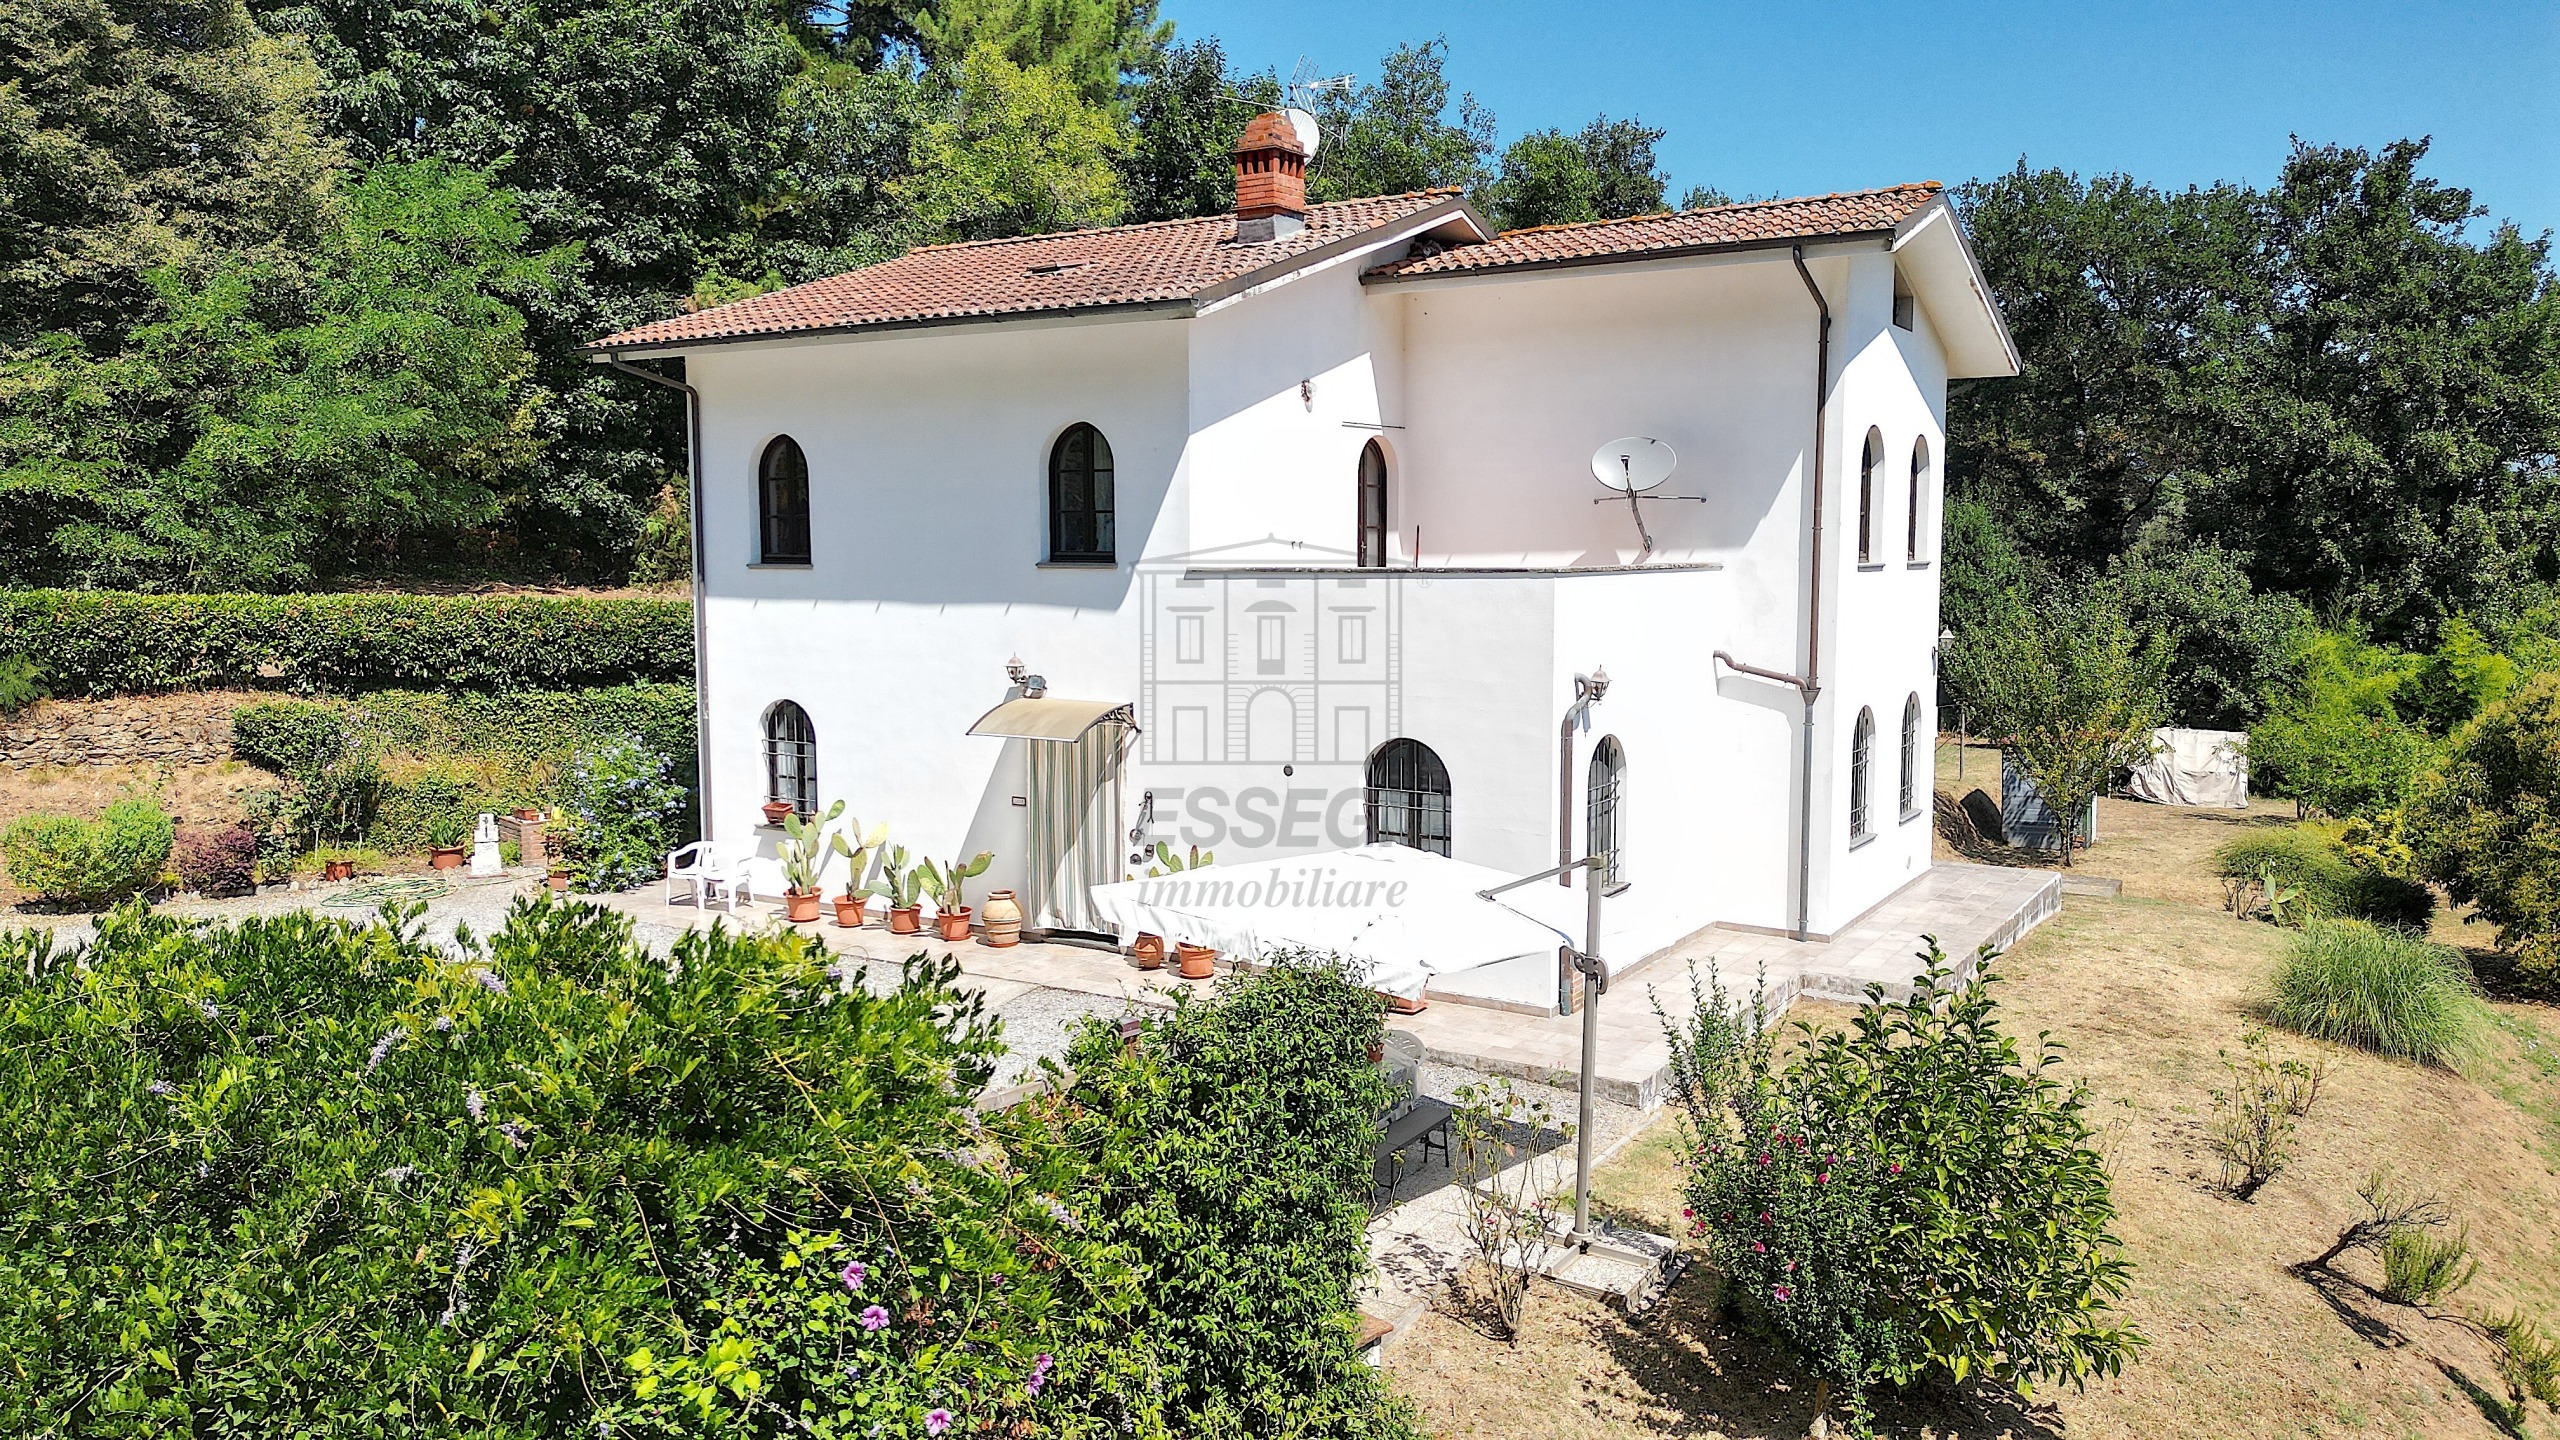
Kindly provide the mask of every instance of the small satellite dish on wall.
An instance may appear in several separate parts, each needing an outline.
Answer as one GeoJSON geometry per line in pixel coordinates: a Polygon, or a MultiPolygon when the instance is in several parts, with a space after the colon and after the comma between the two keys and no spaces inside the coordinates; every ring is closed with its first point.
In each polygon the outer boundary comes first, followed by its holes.
{"type": "Polygon", "coordinates": [[[1592,456],[1591,471],[1595,479],[1611,489],[1630,494],[1640,494],[1661,485],[1675,469],[1677,458],[1673,448],[1661,441],[1647,437],[1629,436],[1612,440],[1599,447],[1592,456]]]}
{"type": "Polygon", "coordinates": [[[1312,160],[1317,152],[1320,138],[1319,126],[1315,115],[1307,109],[1293,106],[1286,108],[1283,112],[1290,122],[1307,159],[1312,160]]]}

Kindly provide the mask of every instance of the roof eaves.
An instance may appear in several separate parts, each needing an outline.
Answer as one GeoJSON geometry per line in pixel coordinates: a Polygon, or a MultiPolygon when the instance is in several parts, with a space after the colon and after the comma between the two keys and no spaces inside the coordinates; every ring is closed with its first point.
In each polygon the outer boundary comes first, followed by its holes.
{"type": "Polygon", "coordinates": [[[1191,303],[1202,308],[1304,269],[1372,245],[1391,242],[1396,235],[1438,224],[1453,214],[1464,214],[1482,231],[1482,224],[1459,196],[1454,195],[1414,211],[1358,230],[1315,247],[1276,258],[1271,263],[1201,289],[1193,294],[1191,303]]]}
{"type": "Polygon", "coordinates": [[[1897,248],[1904,236],[1917,230],[1935,214],[1942,211],[1968,270],[1970,283],[1982,308],[1988,315],[1994,332],[2015,373],[2024,371],[2023,357],[2006,322],[2004,313],[1971,246],[1969,236],[1951,199],[1942,192],[1929,202],[1917,208],[1896,227],[1895,240],[1897,248]]]}
{"type": "Polygon", "coordinates": [[[1851,244],[1892,240],[1897,232],[1891,226],[1863,229],[1709,242],[1571,256],[1530,257],[1491,264],[1462,266],[1436,270],[1407,270],[1395,265],[1378,267],[1362,275],[1363,284],[1385,284],[1671,260],[1772,249],[1784,250],[1798,246],[1851,244]]]}
{"type": "Polygon", "coordinates": [[[1102,314],[1176,313],[1187,316],[1196,306],[1192,298],[1100,302],[1073,306],[982,311],[900,319],[753,331],[724,335],[616,342],[618,336],[580,346],[578,352],[595,356],[614,354],[663,354],[737,344],[774,343],[829,336],[889,333],[967,325],[1082,318],[1102,314]]]}

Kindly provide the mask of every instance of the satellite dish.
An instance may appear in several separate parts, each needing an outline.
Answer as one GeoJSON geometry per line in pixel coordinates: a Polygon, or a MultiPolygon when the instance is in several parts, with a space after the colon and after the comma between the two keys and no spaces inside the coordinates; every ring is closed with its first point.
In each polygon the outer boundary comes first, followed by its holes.
{"type": "Polygon", "coordinates": [[[1669,477],[1676,465],[1676,454],[1667,443],[1649,437],[1629,436],[1609,441],[1594,452],[1591,462],[1592,476],[1606,487],[1632,496],[1654,489],[1669,477]]]}
{"type": "Polygon", "coordinates": [[[1293,106],[1286,108],[1283,112],[1293,127],[1296,137],[1303,148],[1307,159],[1312,160],[1316,153],[1319,142],[1319,128],[1316,116],[1306,109],[1293,106]]]}

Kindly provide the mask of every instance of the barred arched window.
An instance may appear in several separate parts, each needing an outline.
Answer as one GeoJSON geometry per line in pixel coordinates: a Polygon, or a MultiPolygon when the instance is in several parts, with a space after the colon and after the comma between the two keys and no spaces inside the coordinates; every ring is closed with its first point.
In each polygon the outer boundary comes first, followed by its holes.
{"type": "Polygon", "coordinates": [[[1400,737],[1381,746],[1368,760],[1366,798],[1367,839],[1370,843],[1398,843],[1444,856],[1451,855],[1451,788],[1448,773],[1440,758],[1426,744],[1400,737]]]}
{"type": "Polygon", "coordinates": [[[766,712],[763,719],[768,801],[788,803],[802,816],[815,815],[817,798],[814,729],[804,709],[788,699],[775,702],[766,712]]]}
{"type": "Polygon", "coordinates": [[[1050,531],[1050,561],[1062,563],[1112,563],[1115,558],[1114,460],[1109,443],[1094,426],[1080,422],[1069,427],[1054,443],[1049,463],[1050,531]]]}
{"type": "Polygon", "coordinates": [[[1384,449],[1377,440],[1371,439],[1361,453],[1358,478],[1357,565],[1366,568],[1378,568],[1387,565],[1388,503],[1388,472],[1384,449]]]}
{"type": "Polygon", "coordinates": [[[1861,708],[1853,732],[1849,795],[1850,835],[1853,843],[1871,834],[1869,799],[1874,739],[1874,719],[1871,708],[1861,708]]]}
{"type": "Polygon", "coordinates": [[[760,558],[764,564],[809,564],[812,558],[808,465],[803,450],[790,436],[779,436],[767,445],[759,464],[760,558]]]}
{"type": "Polygon", "coordinates": [[[1857,536],[1857,562],[1862,565],[1874,562],[1876,532],[1874,505],[1875,474],[1883,459],[1883,442],[1880,432],[1871,429],[1862,451],[1859,488],[1859,518],[1857,536]]]}
{"type": "Polygon", "coordinates": [[[1603,857],[1604,863],[1596,878],[1604,892],[1614,893],[1628,885],[1625,851],[1625,758],[1622,744],[1612,735],[1603,737],[1594,748],[1589,767],[1587,807],[1587,833],[1590,853],[1603,857]]]}
{"type": "Polygon", "coordinates": [[[1918,807],[1921,755],[1921,703],[1915,691],[1908,697],[1902,719],[1900,789],[1900,811],[1903,819],[1908,820],[1918,813],[1918,807]]]}
{"type": "Polygon", "coordinates": [[[1909,489],[1909,507],[1907,517],[1906,558],[1908,562],[1917,563],[1922,559],[1922,517],[1924,509],[1925,483],[1929,466],[1929,453],[1926,437],[1915,440],[1910,466],[1909,489]]]}

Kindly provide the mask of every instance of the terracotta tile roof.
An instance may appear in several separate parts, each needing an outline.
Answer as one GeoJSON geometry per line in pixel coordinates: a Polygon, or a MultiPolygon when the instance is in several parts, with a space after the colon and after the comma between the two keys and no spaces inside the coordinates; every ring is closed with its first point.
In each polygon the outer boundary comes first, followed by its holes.
{"type": "Polygon", "coordinates": [[[1616,220],[1508,231],[1485,244],[1461,245],[1373,269],[1369,278],[1388,279],[1577,263],[1889,231],[1941,194],[1943,188],[1935,181],[1872,190],[1742,204],[1616,220]]]}
{"type": "Polygon", "coordinates": [[[1213,287],[1452,200],[1454,189],[1314,205],[1300,234],[1272,243],[1239,245],[1233,241],[1237,218],[1229,215],[917,248],[897,258],[809,283],[646,324],[592,343],[587,350],[626,349],[993,316],[1189,300],[1213,287]]]}

